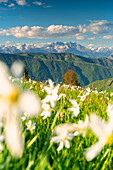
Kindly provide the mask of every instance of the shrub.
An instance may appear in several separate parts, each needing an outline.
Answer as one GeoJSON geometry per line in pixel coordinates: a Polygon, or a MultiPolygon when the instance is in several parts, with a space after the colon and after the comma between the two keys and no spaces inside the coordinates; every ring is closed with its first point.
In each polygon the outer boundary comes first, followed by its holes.
{"type": "Polygon", "coordinates": [[[76,74],[72,69],[68,69],[70,70],[67,70],[65,74],[61,77],[63,77],[63,84],[67,84],[66,85],[68,84],[73,86],[77,85],[75,86],[80,86],[80,83],[78,83],[76,74]]]}

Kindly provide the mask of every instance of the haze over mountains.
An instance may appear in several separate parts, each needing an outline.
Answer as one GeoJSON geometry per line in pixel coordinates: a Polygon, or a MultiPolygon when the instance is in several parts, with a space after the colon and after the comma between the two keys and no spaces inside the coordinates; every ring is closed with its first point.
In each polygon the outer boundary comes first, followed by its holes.
{"type": "Polygon", "coordinates": [[[11,54],[18,53],[50,53],[72,53],[76,55],[80,55],[81,56],[94,58],[109,57],[113,52],[113,47],[108,48],[98,47],[100,48],[95,48],[91,47],[87,48],[81,45],[74,42],[55,42],[53,43],[49,42],[50,43],[31,44],[22,44],[22,45],[18,43],[15,45],[5,44],[7,45],[0,45],[0,53],[7,53],[11,54]]]}

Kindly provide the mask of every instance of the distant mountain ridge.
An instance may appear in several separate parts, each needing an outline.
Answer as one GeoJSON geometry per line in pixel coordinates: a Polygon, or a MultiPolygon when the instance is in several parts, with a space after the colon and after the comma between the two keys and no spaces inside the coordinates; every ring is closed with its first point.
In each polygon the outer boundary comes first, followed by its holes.
{"type": "Polygon", "coordinates": [[[112,60],[113,60],[113,53],[109,55],[108,58],[112,60]]]}
{"type": "Polygon", "coordinates": [[[99,91],[105,91],[106,90],[108,92],[113,92],[113,78],[108,78],[110,79],[98,80],[88,85],[87,87],[89,87],[94,90],[95,88],[99,91]]]}
{"type": "Polygon", "coordinates": [[[81,45],[74,42],[56,42],[50,43],[49,41],[49,43],[31,44],[22,44],[22,45],[18,43],[15,45],[0,45],[0,52],[3,53],[7,53],[11,54],[18,53],[47,53],[45,54],[52,53],[72,53],[76,55],[79,55],[84,57],[99,58],[103,57],[107,57],[111,54],[113,53],[113,48],[105,48],[99,47],[101,48],[95,48],[91,47],[87,48],[81,45]]]}
{"type": "Polygon", "coordinates": [[[25,65],[32,80],[41,81],[46,80],[49,78],[53,80],[55,83],[62,82],[63,79],[62,76],[68,69],[72,69],[76,72],[78,81],[82,87],[83,87],[97,80],[102,80],[108,78],[112,78],[113,76],[113,60],[111,60],[107,58],[87,58],[79,56],[69,53],[54,53],[46,54],[40,53],[34,54],[36,53],[8,54],[4,54],[0,53],[0,60],[3,61],[10,67],[12,63],[16,60],[21,60],[25,65]]]}

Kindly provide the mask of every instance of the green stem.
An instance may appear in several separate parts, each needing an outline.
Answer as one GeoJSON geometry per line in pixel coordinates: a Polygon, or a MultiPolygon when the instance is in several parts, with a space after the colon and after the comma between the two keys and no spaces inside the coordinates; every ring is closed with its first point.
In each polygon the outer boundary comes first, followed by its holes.
{"type": "Polygon", "coordinates": [[[39,158],[39,162],[37,166],[36,165],[35,170],[40,169],[38,170],[43,170],[45,168],[47,159],[48,153],[52,146],[52,143],[50,143],[50,139],[52,132],[52,131],[54,127],[56,122],[59,115],[59,113],[60,112],[62,108],[60,108],[59,112],[58,113],[56,113],[55,117],[51,126],[50,131],[47,137],[46,141],[44,145],[44,147],[41,154],[39,158]]]}

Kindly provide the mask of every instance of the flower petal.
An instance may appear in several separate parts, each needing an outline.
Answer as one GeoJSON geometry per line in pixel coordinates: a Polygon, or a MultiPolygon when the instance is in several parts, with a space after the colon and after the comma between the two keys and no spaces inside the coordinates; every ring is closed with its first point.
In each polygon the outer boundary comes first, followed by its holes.
{"type": "Polygon", "coordinates": [[[0,135],[0,142],[3,142],[4,140],[4,135],[0,135]]]}
{"type": "Polygon", "coordinates": [[[51,89],[49,87],[45,86],[44,89],[47,93],[47,94],[51,94],[51,89]]]}
{"type": "Polygon", "coordinates": [[[59,85],[57,85],[53,90],[53,94],[57,94],[59,89],[59,85]]]}
{"type": "Polygon", "coordinates": [[[34,116],[38,114],[40,112],[41,108],[40,100],[39,100],[38,96],[37,96],[34,94],[30,92],[27,92],[23,93],[20,97],[19,104],[21,112],[22,110],[25,114],[26,113],[30,116],[34,116]]]}
{"type": "Polygon", "coordinates": [[[75,136],[74,135],[73,133],[68,133],[67,138],[68,139],[70,140],[71,139],[75,136]]]}
{"type": "Polygon", "coordinates": [[[56,100],[52,100],[50,101],[52,109],[54,106],[55,108],[56,102],[56,100]]]}
{"type": "Polygon", "coordinates": [[[63,142],[61,140],[59,147],[58,146],[57,151],[60,151],[63,147],[63,142]]]}
{"type": "Polygon", "coordinates": [[[90,127],[98,138],[101,138],[105,136],[105,131],[107,124],[104,122],[103,121],[101,118],[94,114],[93,113],[90,117],[91,123],[90,122],[90,127]]]}
{"type": "Polygon", "coordinates": [[[74,136],[78,136],[80,133],[81,132],[78,131],[74,132],[74,136]]]}
{"type": "Polygon", "coordinates": [[[53,83],[51,79],[48,80],[51,90],[52,88],[53,90],[53,83]]]}
{"type": "Polygon", "coordinates": [[[72,117],[76,117],[79,113],[79,111],[75,110],[72,116],[72,117]]]}
{"type": "Polygon", "coordinates": [[[17,120],[16,116],[14,114],[10,114],[10,118],[9,116],[6,120],[5,133],[5,140],[8,147],[13,156],[17,158],[21,157],[23,152],[24,146],[22,138],[22,134],[21,129],[17,120]]]}
{"type": "Polygon", "coordinates": [[[76,108],[72,107],[68,109],[73,112],[76,110],[74,109],[76,108]]]}
{"type": "Polygon", "coordinates": [[[66,148],[69,148],[70,146],[70,144],[68,140],[66,140],[65,143],[64,143],[66,148]]]}
{"type": "Polygon", "coordinates": [[[75,101],[77,100],[71,99],[70,98],[70,102],[75,106],[78,106],[77,102],[75,101]]]}
{"type": "Polygon", "coordinates": [[[9,108],[9,104],[8,106],[9,103],[7,101],[0,99],[0,119],[6,116],[6,113],[9,108]]]}
{"type": "Polygon", "coordinates": [[[42,100],[42,104],[49,102],[51,97],[52,96],[48,95],[42,100]]]}
{"type": "Polygon", "coordinates": [[[87,161],[90,161],[96,157],[97,155],[101,150],[105,144],[104,142],[100,141],[90,147],[86,150],[85,154],[87,161]]]}
{"type": "Polygon", "coordinates": [[[52,137],[51,140],[52,142],[59,143],[61,141],[60,137],[56,136],[54,137],[52,137]]]}

